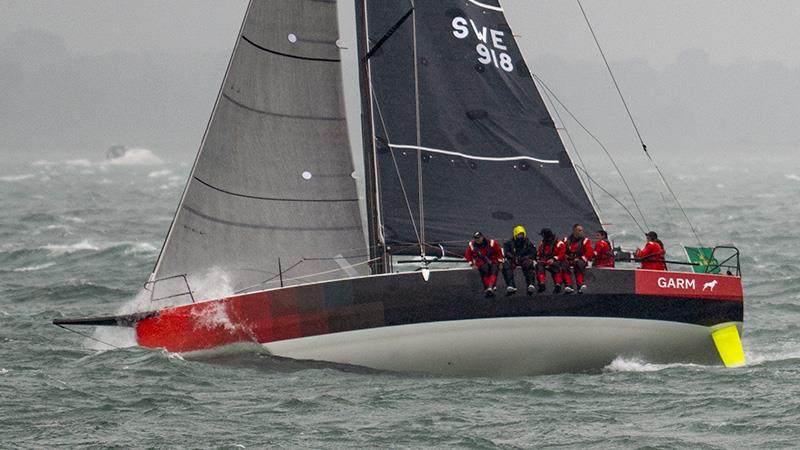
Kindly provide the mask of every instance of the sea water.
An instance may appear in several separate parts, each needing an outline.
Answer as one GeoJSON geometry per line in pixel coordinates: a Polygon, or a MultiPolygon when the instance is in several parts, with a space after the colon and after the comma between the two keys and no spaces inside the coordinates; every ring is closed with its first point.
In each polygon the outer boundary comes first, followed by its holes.
{"type": "MultiPolygon", "coordinates": [[[[27,161],[0,166],[0,388],[0,448],[50,448],[58,446],[101,448],[318,448],[322,447],[401,448],[797,448],[800,435],[800,169],[797,158],[770,159],[714,160],[702,164],[666,163],[664,169],[704,244],[734,243],[740,250],[746,299],[744,342],[748,364],[739,369],[618,359],[597,373],[508,378],[460,378],[386,373],[350,367],[273,358],[254,349],[243,356],[221,354],[210,362],[189,361],[169,352],[134,347],[131,332],[82,330],[119,348],[108,347],[50,324],[53,318],[113,313],[142,307],[141,287],[154,264],[189,171],[189,164],[148,158],[122,165],[86,160],[27,161]]],[[[683,259],[679,244],[695,244],[694,236],[652,169],[635,171],[630,180],[648,223],[666,242],[672,259],[683,259]]],[[[643,235],[618,205],[593,188],[613,239],[629,248],[643,244],[643,235]]],[[[631,209],[631,201],[613,173],[592,174],[631,209]]]]}

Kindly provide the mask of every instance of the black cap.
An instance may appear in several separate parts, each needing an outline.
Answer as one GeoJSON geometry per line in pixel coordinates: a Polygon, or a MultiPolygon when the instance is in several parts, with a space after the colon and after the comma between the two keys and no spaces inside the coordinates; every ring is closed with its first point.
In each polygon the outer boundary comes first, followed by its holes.
{"type": "Polygon", "coordinates": [[[480,237],[483,237],[483,235],[480,231],[476,231],[473,235],[473,238],[476,239],[480,237]]]}
{"type": "Polygon", "coordinates": [[[650,239],[658,239],[658,237],[657,233],[653,231],[650,231],[646,233],[646,237],[650,239]]]}
{"type": "Polygon", "coordinates": [[[554,236],[554,234],[551,229],[547,228],[542,228],[539,234],[539,235],[543,237],[544,238],[549,238],[554,236]]]}

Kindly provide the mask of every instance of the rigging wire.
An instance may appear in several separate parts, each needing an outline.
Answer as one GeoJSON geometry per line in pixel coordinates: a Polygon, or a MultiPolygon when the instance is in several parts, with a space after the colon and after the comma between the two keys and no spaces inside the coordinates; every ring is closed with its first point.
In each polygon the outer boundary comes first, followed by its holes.
{"type": "Polygon", "coordinates": [[[407,193],[399,168],[393,148],[392,148],[388,130],[382,112],[378,98],[372,87],[373,91],[373,97],[376,108],[386,139],[386,144],[392,157],[393,164],[395,169],[407,209],[411,223],[418,241],[421,253],[424,254],[424,245],[422,240],[414,218],[413,213],[407,193]]]}
{"type": "MultiPolygon", "coordinates": [[[[421,116],[420,109],[418,53],[417,33],[416,12],[415,0],[410,0],[412,12],[412,39],[413,47],[414,69],[415,101],[415,107],[416,143],[417,147],[421,147],[421,116]]],[[[420,229],[420,251],[422,256],[425,257],[425,247],[421,244],[425,242],[424,200],[423,180],[422,171],[422,151],[417,151],[417,170],[418,192],[418,202],[420,229]]]]}
{"type": "Polygon", "coordinates": [[[594,30],[580,0],[576,0],[583,16],[615,87],[626,111],[644,152],[650,162],[658,174],[660,179],[680,210],[687,222],[700,247],[704,246],[694,226],[680,202],[655,161],[649,153],[635,120],[608,61],[604,53],[594,30]]]}
{"type": "MultiPolygon", "coordinates": [[[[581,165],[586,166],[575,142],[574,141],[570,132],[561,116],[559,111],[552,99],[548,91],[544,90],[545,97],[550,105],[551,105],[554,112],[566,135],[571,147],[575,153],[581,165]]],[[[591,184],[587,183],[590,198],[592,203],[599,212],[600,209],[595,197],[591,184]]]]}
{"type": "Polygon", "coordinates": [[[65,330],[76,334],[83,337],[97,342],[110,347],[114,349],[121,349],[122,347],[112,344],[103,341],[88,334],[77,331],[60,324],[54,324],[57,326],[65,330]]]}
{"type": "Polygon", "coordinates": [[[631,218],[637,226],[644,235],[646,231],[636,219],[629,209],[616,197],[607,190],[601,185],[595,179],[590,176],[588,172],[584,167],[577,165],[574,166],[581,170],[587,178],[605,193],[619,204],[631,218]]]}
{"type": "MultiPolygon", "coordinates": [[[[531,73],[535,80],[539,82],[552,97],[564,110],[581,128],[585,132],[597,143],[604,152],[614,167],[623,183],[634,204],[637,211],[641,217],[643,224],[649,229],[650,227],[645,217],[627,180],[611,154],[604,144],[583,124],[559,98],[549,86],[535,73],[531,73]]],[[[638,222],[634,219],[637,225],[641,228],[638,222]]]]}

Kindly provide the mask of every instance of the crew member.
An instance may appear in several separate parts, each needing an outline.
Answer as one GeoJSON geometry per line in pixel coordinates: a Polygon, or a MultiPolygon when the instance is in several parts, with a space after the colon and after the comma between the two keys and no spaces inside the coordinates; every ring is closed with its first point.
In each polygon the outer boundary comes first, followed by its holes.
{"type": "Polygon", "coordinates": [[[647,242],[644,248],[642,249],[637,248],[635,254],[636,258],[641,264],[641,269],[658,270],[668,270],[664,259],[665,253],[664,244],[658,239],[657,233],[653,231],[649,231],[646,235],[647,242]]]}
{"type": "Polygon", "coordinates": [[[563,269],[563,277],[565,285],[564,293],[573,293],[571,271],[574,271],[578,293],[583,293],[586,289],[584,282],[586,267],[594,255],[591,240],[584,235],[584,228],[579,224],[574,224],[572,228],[572,233],[563,239],[566,246],[566,258],[562,265],[563,269]]]}
{"type": "Polygon", "coordinates": [[[515,282],[514,272],[517,267],[521,267],[524,275],[527,286],[527,291],[530,296],[535,290],[535,267],[536,249],[527,236],[525,228],[521,226],[517,226],[513,230],[512,240],[506,241],[503,248],[504,252],[503,274],[507,287],[507,291],[508,295],[514,294],[517,290],[515,282]]]}
{"type": "Polygon", "coordinates": [[[538,286],[537,292],[541,293],[545,291],[546,272],[550,272],[555,285],[553,293],[557,294],[561,292],[562,284],[562,269],[561,264],[565,260],[566,250],[564,242],[556,239],[555,234],[548,228],[543,228],[539,233],[542,238],[537,247],[537,263],[536,267],[538,286]]]}
{"type": "Polygon", "coordinates": [[[601,229],[596,232],[596,242],[594,252],[594,258],[592,266],[594,268],[611,268],[615,267],[614,256],[611,244],[608,240],[608,235],[606,231],[601,229]]]}
{"type": "Polygon", "coordinates": [[[493,297],[497,279],[498,267],[503,261],[502,247],[494,240],[487,239],[480,231],[474,233],[473,240],[469,242],[464,257],[469,263],[479,271],[483,284],[486,297],[493,297]]]}

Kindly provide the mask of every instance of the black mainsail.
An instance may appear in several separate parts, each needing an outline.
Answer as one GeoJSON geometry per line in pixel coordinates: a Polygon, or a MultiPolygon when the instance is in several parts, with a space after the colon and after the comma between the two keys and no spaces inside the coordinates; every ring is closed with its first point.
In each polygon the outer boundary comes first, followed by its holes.
{"type": "Polygon", "coordinates": [[[203,285],[226,282],[234,292],[252,287],[278,287],[281,277],[286,285],[365,274],[366,266],[350,267],[368,258],[361,221],[343,101],[336,2],[332,0],[285,0],[277,1],[254,1],[250,4],[219,95],[180,205],[151,278],[155,283],[157,298],[187,290],[183,279],[162,279],[178,275],[188,275],[190,285],[203,297],[203,285]],[[279,257],[283,274],[279,275],[279,257]]]}
{"type": "MultiPolygon", "coordinates": [[[[369,69],[368,89],[372,96],[372,119],[375,147],[364,149],[377,165],[379,207],[385,244],[400,254],[420,254],[420,242],[427,247],[441,245],[453,254],[460,255],[469,236],[477,229],[496,237],[506,237],[514,225],[523,224],[533,231],[546,226],[565,234],[577,221],[592,229],[600,228],[600,220],[584,189],[513,36],[500,5],[494,0],[380,0],[359,2],[361,27],[369,38],[370,50],[366,57],[369,69]]],[[[427,254],[437,252],[428,247],[427,254]]]]}

